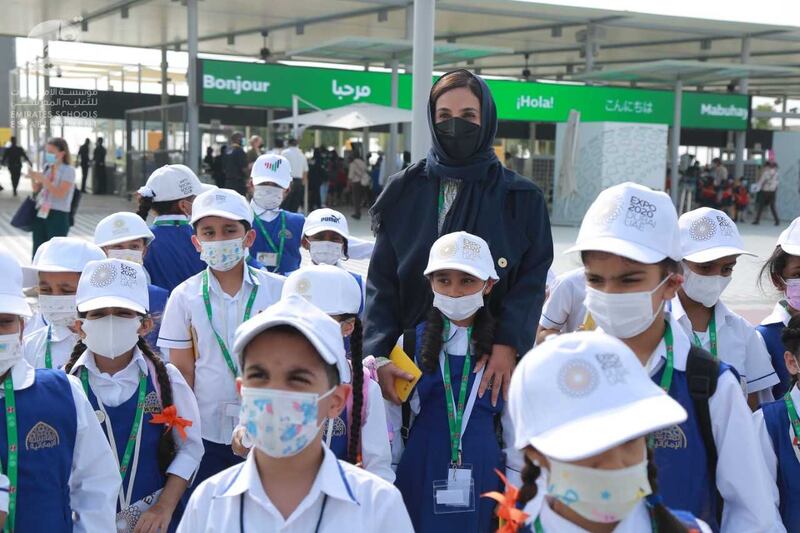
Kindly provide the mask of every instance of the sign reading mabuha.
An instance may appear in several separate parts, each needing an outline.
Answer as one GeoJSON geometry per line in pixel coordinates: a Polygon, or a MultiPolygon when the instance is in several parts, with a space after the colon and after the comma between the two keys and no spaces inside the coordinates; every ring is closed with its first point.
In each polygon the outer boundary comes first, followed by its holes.
{"type": "Polygon", "coordinates": [[[733,117],[745,120],[748,118],[748,111],[746,108],[738,107],[733,105],[725,106],[718,104],[708,104],[705,103],[701,104],[700,113],[702,115],[717,117],[733,117]]]}
{"type": "Polygon", "coordinates": [[[240,95],[243,92],[267,93],[271,84],[269,81],[252,80],[244,79],[238,75],[233,78],[228,78],[216,77],[212,74],[203,74],[203,89],[213,89],[231,91],[236,95],[240,95]]]}

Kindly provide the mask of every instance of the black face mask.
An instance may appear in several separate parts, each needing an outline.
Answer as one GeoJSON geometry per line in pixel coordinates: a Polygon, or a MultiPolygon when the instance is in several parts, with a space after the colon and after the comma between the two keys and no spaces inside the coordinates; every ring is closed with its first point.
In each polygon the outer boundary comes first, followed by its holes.
{"type": "Polygon", "coordinates": [[[455,160],[466,160],[476,152],[480,138],[481,127],[478,125],[458,117],[454,117],[435,124],[435,129],[438,141],[449,157],[455,160]]]}

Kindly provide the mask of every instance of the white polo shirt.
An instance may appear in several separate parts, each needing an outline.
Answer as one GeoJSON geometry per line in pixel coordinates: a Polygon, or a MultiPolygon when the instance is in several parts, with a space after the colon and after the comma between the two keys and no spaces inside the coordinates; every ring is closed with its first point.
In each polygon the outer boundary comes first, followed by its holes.
{"type": "Polygon", "coordinates": [[[576,331],[583,323],[586,317],[587,311],[584,304],[586,290],[585,273],[584,267],[580,267],[557,276],[549,289],[549,297],[544,303],[539,323],[543,327],[547,329],[555,329],[565,333],[576,331]]]}
{"type": "Polygon", "coordinates": [[[791,316],[781,304],[779,301],[775,305],[771,314],[766,317],[762,320],[761,325],[767,325],[781,323],[788,326],[788,323],[791,318],[791,316]]]}
{"type": "MultiPolygon", "coordinates": [[[[57,369],[62,368],[67,363],[78,340],[79,336],[64,326],[54,326],[52,329],[50,346],[52,362],[52,368],[57,369]]],[[[35,368],[46,368],[46,353],[48,330],[50,328],[46,325],[24,336],[23,340],[24,346],[24,355],[29,364],[35,368]]]]}
{"type": "Polygon", "coordinates": [[[287,159],[290,164],[290,168],[293,179],[300,179],[309,169],[307,159],[300,149],[296,146],[291,146],[283,151],[281,155],[287,159]]]}
{"type": "Polygon", "coordinates": [[[242,522],[244,531],[262,531],[288,533],[313,533],[319,524],[320,533],[363,532],[392,533],[413,533],[413,528],[400,493],[396,487],[363,469],[338,460],[328,448],[323,446],[324,458],[311,489],[291,515],[285,520],[266,494],[258,472],[254,453],[250,453],[245,462],[225,470],[201,483],[190,499],[177,533],[226,533],[238,530],[242,522]]]}
{"type": "MultiPolygon", "coordinates": [[[[167,474],[173,474],[188,481],[198,468],[204,452],[201,436],[199,413],[195,396],[180,372],[174,365],[166,363],[167,374],[171,385],[173,403],[179,417],[192,421],[192,426],[185,428],[186,440],[181,439],[178,429],[173,427],[172,431],[177,450],[175,456],[167,469],[167,474]]],[[[93,354],[88,350],[84,351],[73,367],[71,374],[80,377],[80,368],[85,367],[87,371],[89,384],[98,401],[109,407],[117,407],[131,398],[138,391],[140,371],[149,377],[158,391],[158,378],[150,370],[147,360],[138,347],[136,347],[131,361],[128,366],[112,375],[99,371],[93,354]]],[[[156,402],[161,403],[160,398],[155,398],[156,402]]],[[[151,399],[147,398],[146,402],[150,404],[151,399]]]]}
{"type": "MultiPolygon", "coordinates": [[[[202,434],[202,438],[217,443],[230,444],[232,431],[238,422],[240,401],[235,386],[235,379],[227,363],[214,334],[214,329],[231,349],[236,328],[242,323],[246,305],[252,290],[258,289],[252,308],[251,317],[279,300],[285,277],[248,267],[240,289],[234,297],[223,292],[211,270],[207,268],[209,279],[209,298],[212,310],[213,324],[210,324],[203,299],[202,282],[203,272],[198,273],[177,286],[171,294],[164,311],[157,344],[161,348],[178,349],[195,348],[195,359],[194,392],[198,402],[202,434]]],[[[238,366],[235,356],[231,354],[234,364],[238,366]]]]}
{"type": "MultiPolygon", "coordinates": [[[[719,378],[716,390],[709,400],[712,431],[718,454],[716,474],[716,485],[724,501],[721,529],[727,533],[744,533],[773,531],[774,523],[780,524],[780,515],[772,499],[772,484],[760,450],[751,412],[742,394],[741,386],[732,372],[724,372],[719,378]]],[[[685,371],[689,349],[691,344],[683,329],[671,315],[667,314],[673,335],[674,370],[685,371]]],[[[663,338],[645,366],[651,376],[655,375],[666,362],[666,346],[663,338]]]]}
{"type": "MultiPolygon", "coordinates": [[[[744,318],[729,309],[722,301],[718,301],[714,311],[719,359],[735,368],[739,374],[747,394],[768,390],[780,381],[771,363],[771,357],[761,336],[744,318]]],[[[691,322],[677,295],[671,302],[672,315],[681,326],[691,341],[693,331],[691,322]]],[[[696,333],[706,351],[710,351],[711,347],[709,330],[696,333]]]]}

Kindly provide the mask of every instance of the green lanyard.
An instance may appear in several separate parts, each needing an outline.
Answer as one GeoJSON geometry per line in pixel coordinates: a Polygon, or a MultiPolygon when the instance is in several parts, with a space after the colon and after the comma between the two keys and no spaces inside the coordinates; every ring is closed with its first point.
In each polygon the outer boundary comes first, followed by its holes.
{"type": "Polygon", "coordinates": [[[275,268],[270,272],[278,272],[280,267],[286,238],[286,216],[285,211],[281,211],[280,217],[281,227],[279,234],[279,245],[276,246],[270,235],[266,230],[260,217],[254,213],[254,219],[262,235],[272,250],[272,251],[277,253],[277,258],[275,268]]]}
{"type": "MultiPolygon", "coordinates": [[[[15,395],[12,378],[10,372],[4,381],[5,405],[7,430],[8,454],[9,501],[8,513],[4,531],[9,532],[13,532],[15,528],[15,516],[17,495],[18,469],[18,443],[15,395]]],[[[0,474],[4,473],[0,462],[0,474]]]]}
{"type": "Polygon", "coordinates": [[[154,226],[184,226],[189,225],[189,221],[182,219],[176,220],[158,220],[154,222],[154,226]]]}
{"type": "Polygon", "coordinates": [[[798,417],[797,412],[789,391],[784,396],[784,401],[786,405],[788,413],[789,419],[791,423],[796,439],[800,439],[800,420],[798,417]]]}
{"type": "MultiPolygon", "coordinates": [[[[126,475],[130,461],[132,457],[136,442],[139,430],[143,417],[146,394],[146,377],[144,373],[140,372],[137,405],[133,423],[130,435],[128,439],[122,460],[119,465],[120,473],[123,481],[126,475]]],[[[89,391],[88,371],[86,367],[81,367],[80,378],[88,399],[89,391]]],[[[106,417],[106,422],[108,431],[113,431],[110,420],[106,417]]],[[[129,480],[129,484],[131,487],[134,480],[129,480]]],[[[99,396],[96,402],[101,403],[99,396]]],[[[114,451],[116,456],[116,449],[114,451]]]]}
{"type": "Polygon", "coordinates": [[[438,199],[438,203],[437,218],[441,216],[441,212],[442,212],[444,204],[444,188],[442,183],[440,183],[439,188],[438,199]]]}
{"type": "Polygon", "coordinates": [[[48,369],[52,369],[52,353],[51,349],[52,331],[52,326],[48,326],[47,336],[46,340],[45,357],[45,367],[48,369]]]}
{"type": "MultiPolygon", "coordinates": [[[[235,378],[238,377],[238,370],[223,339],[218,333],[214,327],[212,317],[212,309],[209,294],[208,268],[203,272],[202,285],[203,299],[210,326],[225,359],[227,365],[235,378]]],[[[242,322],[247,321],[250,317],[254,301],[258,291],[258,285],[254,285],[250,293],[246,306],[242,322]]],[[[245,267],[245,276],[248,272],[247,267],[245,267]]]]}
{"type": "MultiPolygon", "coordinates": [[[[460,449],[461,431],[462,420],[465,408],[466,391],[468,387],[471,363],[471,359],[468,354],[465,359],[458,398],[458,403],[454,413],[454,407],[455,399],[452,388],[449,359],[449,355],[443,347],[444,359],[444,367],[443,378],[445,393],[445,400],[447,411],[450,434],[451,450],[451,463],[455,465],[461,465],[461,453],[460,449]]],[[[450,327],[450,322],[446,319],[443,337],[445,343],[448,339],[450,327]]],[[[472,327],[468,327],[468,352],[471,341],[472,327]]]]}
{"type": "MultiPolygon", "coordinates": [[[[710,351],[715,361],[718,357],[717,342],[716,326],[715,317],[715,309],[712,309],[712,313],[711,318],[708,325],[710,341],[710,351]]],[[[702,342],[693,330],[693,344],[698,347],[702,349],[702,342]]]]}
{"type": "Polygon", "coordinates": [[[674,363],[673,336],[669,322],[666,322],[665,327],[664,339],[667,353],[666,358],[666,362],[660,385],[665,392],[669,393],[673,377],[674,363]]]}

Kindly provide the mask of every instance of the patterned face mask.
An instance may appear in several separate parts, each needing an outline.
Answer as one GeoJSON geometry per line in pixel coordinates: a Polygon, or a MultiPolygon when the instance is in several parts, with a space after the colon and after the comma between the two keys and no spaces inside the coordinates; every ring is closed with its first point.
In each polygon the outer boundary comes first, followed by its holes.
{"type": "Polygon", "coordinates": [[[235,267],[245,256],[244,242],[243,238],[220,241],[205,241],[201,242],[202,251],[201,254],[201,259],[208,264],[208,266],[217,271],[228,271],[235,267]]]}
{"type": "Polygon", "coordinates": [[[321,429],[321,425],[317,423],[318,413],[318,402],[331,394],[336,387],[332,388],[321,396],[315,393],[292,392],[274,389],[242,387],[242,404],[240,414],[240,424],[246,428],[247,435],[258,449],[271,457],[280,458],[296,455],[309,446],[321,429]]]}

